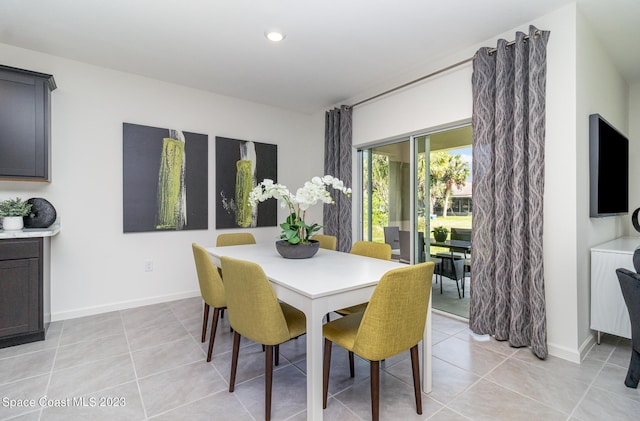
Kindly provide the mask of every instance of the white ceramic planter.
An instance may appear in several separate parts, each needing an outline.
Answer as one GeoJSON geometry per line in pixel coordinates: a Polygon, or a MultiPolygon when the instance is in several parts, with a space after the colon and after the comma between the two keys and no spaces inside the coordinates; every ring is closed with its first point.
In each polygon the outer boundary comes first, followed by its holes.
{"type": "Polygon", "coordinates": [[[3,217],[3,230],[6,231],[17,231],[22,230],[24,226],[23,217],[21,216],[13,216],[11,217],[3,217]]]}

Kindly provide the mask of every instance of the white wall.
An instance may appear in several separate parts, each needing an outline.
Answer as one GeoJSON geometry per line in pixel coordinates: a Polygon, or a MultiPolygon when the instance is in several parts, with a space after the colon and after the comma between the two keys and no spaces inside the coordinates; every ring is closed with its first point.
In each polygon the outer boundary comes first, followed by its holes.
{"type": "MultiPolygon", "coordinates": [[[[216,236],[214,206],[215,188],[214,169],[215,135],[278,144],[279,181],[294,188],[312,176],[322,174],[324,128],[314,117],[183,87],[0,44],[1,64],[53,74],[59,88],[52,93],[52,181],[48,183],[13,182],[0,181],[0,199],[18,196],[47,198],[56,207],[62,226],[61,233],[52,239],[52,319],[57,320],[195,295],[199,295],[191,251],[191,242],[213,246],[216,236]],[[209,135],[209,230],[122,234],[122,126],[123,122],[190,131],[209,135]],[[144,259],[154,259],[154,272],[144,272],[144,259]],[[306,151],[300,159],[299,150],[306,151]],[[312,151],[317,158],[309,159],[312,151]]],[[[258,241],[275,241],[279,228],[252,229],[258,241]]],[[[314,210],[314,214],[321,221],[321,209],[314,210]]]]}
{"type": "MultiPolygon", "coordinates": [[[[636,83],[630,87],[629,92],[629,132],[628,130],[630,145],[630,162],[629,166],[630,174],[630,185],[629,198],[630,212],[640,207],[640,165],[637,164],[640,162],[640,118],[637,117],[640,116],[640,83],[636,83]]],[[[628,221],[629,227],[627,231],[629,235],[635,236],[639,235],[631,225],[630,220],[628,221]]]]}
{"type": "MultiPolygon", "coordinates": [[[[598,244],[615,239],[627,233],[630,219],[627,215],[601,218],[589,218],[590,203],[589,184],[589,115],[595,113],[602,115],[606,120],[624,134],[628,134],[629,108],[628,94],[629,88],[614,65],[606,50],[594,34],[588,22],[578,13],[577,20],[577,93],[576,140],[577,190],[577,253],[578,331],[578,346],[583,350],[587,350],[593,336],[590,327],[590,248],[598,244]]],[[[634,208],[631,200],[630,209],[634,208]]]]}
{"type": "MultiPolygon", "coordinates": [[[[425,67],[423,75],[473,55],[480,46],[495,46],[498,38],[514,39],[516,29],[527,33],[529,23],[551,32],[548,45],[547,104],[545,158],[544,262],[549,350],[551,354],[579,362],[577,322],[578,313],[577,304],[576,243],[576,185],[584,180],[577,181],[576,159],[576,6],[572,4],[493,38],[468,50],[458,52],[447,59],[425,67]]],[[[397,93],[355,108],[353,117],[354,145],[360,146],[371,142],[470,118],[472,113],[471,64],[467,64],[397,93]]]]}

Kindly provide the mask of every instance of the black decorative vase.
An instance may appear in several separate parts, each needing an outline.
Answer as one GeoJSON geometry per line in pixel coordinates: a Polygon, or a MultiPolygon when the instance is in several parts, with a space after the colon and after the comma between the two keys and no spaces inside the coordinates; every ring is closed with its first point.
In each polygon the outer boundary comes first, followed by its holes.
{"type": "Polygon", "coordinates": [[[31,198],[26,201],[32,205],[30,215],[24,217],[24,228],[47,228],[55,222],[57,215],[56,210],[50,202],[43,198],[31,198]]]}
{"type": "Polygon", "coordinates": [[[292,245],[284,240],[276,241],[276,248],[278,252],[282,257],[290,259],[304,259],[313,257],[317,253],[320,244],[319,241],[314,240],[310,240],[309,244],[300,244],[292,245]]]}

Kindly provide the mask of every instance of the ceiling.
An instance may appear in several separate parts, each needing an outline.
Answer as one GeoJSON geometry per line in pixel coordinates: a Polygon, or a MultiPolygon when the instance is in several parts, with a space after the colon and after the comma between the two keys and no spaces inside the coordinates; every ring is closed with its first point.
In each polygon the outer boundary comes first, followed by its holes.
{"type": "MultiPolygon", "coordinates": [[[[0,42],[80,61],[286,109],[309,113],[320,111],[396,79],[410,68],[418,68],[480,43],[512,28],[525,26],[532,20],[571,2],[567,0],[446,0],[315,0],[108,0],[1,0],[0,5],[0,42]],[[265,40],[264,31],[279,29],[286,33],[286,39],[278,45],[265,40]]],[[[578,4],[628,83],[640,82],[640,51],[631,43],[640,39],[640,0],[578,0],[578,4]]]]}

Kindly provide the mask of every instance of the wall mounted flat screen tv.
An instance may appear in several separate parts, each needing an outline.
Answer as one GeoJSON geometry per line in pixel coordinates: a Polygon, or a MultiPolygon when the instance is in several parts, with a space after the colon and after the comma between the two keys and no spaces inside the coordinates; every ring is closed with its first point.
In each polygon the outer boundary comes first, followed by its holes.
{"type": "Polygon", "coordinates": [[[590,217],[597,217],[613,216],[628,213],[629,170],[629,140],[598,114],[591,114],[589,118],[590,152],[590,217]]]}

